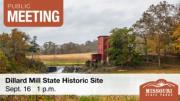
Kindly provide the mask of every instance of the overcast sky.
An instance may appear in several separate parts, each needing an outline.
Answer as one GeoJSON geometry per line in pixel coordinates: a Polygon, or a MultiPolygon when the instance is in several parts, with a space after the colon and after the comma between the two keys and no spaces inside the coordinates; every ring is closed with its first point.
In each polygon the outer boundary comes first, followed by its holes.
{"type": "MultiPolygon", "coordinates": [[[[93,40],[97,38],[97,36],[102,35],[108,35],[111,29],[115,28],[116,27],[129,27],[139,19],[144,11],[147,10],[150,5],[159,3],[159,2],[163,0],[64,0],[64,10],[65,8],[64,14],[65,14],[63,27],[57,27],[35,28],[17,28],[20,30],[25,32],[31,36],[37,36],[38,38],[38,43],[42,45],[43,43],[48,41],[52,41],[58,44],[69,42],[83,43],[88,40],[93,40]]],[[[0,33],[5,32],[10,32],[11,28],[5,27],[3,23],[3,8],[2,1],[4,0],[0,0],[0,33]]],[[[180,0],[165,0],[168,2],[174,4],[176,4],[180,2],[180,0]]]]}

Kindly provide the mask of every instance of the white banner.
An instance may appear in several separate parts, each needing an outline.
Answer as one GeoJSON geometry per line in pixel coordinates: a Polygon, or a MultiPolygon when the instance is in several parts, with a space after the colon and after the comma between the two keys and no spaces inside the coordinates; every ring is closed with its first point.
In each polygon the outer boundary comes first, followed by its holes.
{"type": "Polygon", "coordinates": [[[139,86],[143,84],[150,81],[155,81],[159,79],[164,79],[168,81],[172,82],[178,85],[179,87],[180,83],[180,74],[0,74],[0,95],[139,95],[139,86]]]}

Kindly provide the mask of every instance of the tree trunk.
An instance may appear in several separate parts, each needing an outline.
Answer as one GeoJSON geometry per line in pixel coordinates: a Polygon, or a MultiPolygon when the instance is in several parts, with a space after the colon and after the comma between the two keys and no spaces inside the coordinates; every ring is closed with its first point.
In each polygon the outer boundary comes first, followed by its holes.
{"type": "Polygon", "coordinates": [[[34,60],[34,52],[31,53],[32,55],[31,59],[34,60]]]}
{"type": "Polygon", "coordinates": [[[167,49],[165,45],[164,54],[165,59],[167,55],[167,49]]]}
{"type": "Polygon", "coordinates": [[[159,33],[158,36],[158,66],[161,67],[161,58],[160,47],[161,43],[160,45],[161,39],[160,41],[161,37],[159,33]]]}
{"type": "Polygon", "coordinates": [[[146,63],[150,62],[149,61],[148,52],[147,42],[147,38],[145,36],[144,39],[145,45],[144,43],[145,46],[145,50],[144,48],[145,53],[146,63]]]}

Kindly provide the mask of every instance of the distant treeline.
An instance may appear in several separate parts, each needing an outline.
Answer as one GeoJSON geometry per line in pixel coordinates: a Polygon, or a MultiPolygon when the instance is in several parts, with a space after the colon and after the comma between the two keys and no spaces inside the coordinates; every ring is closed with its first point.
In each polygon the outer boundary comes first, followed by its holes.
{"type": "Polygon", "coordinates": [[[64,54],[79,53],[94,52],[98,51],[97,50],[97,40],[93,40],[95,41],[87,41],[83,44],[80,44],[71,42],[62,44],[63,45],[58,45],[53,42],[49,41],[51,42],[46,42],[42,45],[44,46],[41,46],[40,50],[40,54],[46,55],[57,54],[64,54]]]}

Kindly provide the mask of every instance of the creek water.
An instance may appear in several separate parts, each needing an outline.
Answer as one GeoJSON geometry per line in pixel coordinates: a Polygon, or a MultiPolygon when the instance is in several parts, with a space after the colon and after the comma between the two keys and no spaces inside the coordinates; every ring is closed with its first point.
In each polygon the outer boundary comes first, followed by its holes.
{"type": "Polygon", "coordinates": [[[75,67],[77,66],[50,66],[49,68],[48,66],[48,71],[46,72],[55,74],[68,73],[77,73],[80,69],[82,67],[77,67],[79,66],[75,67]]]}

